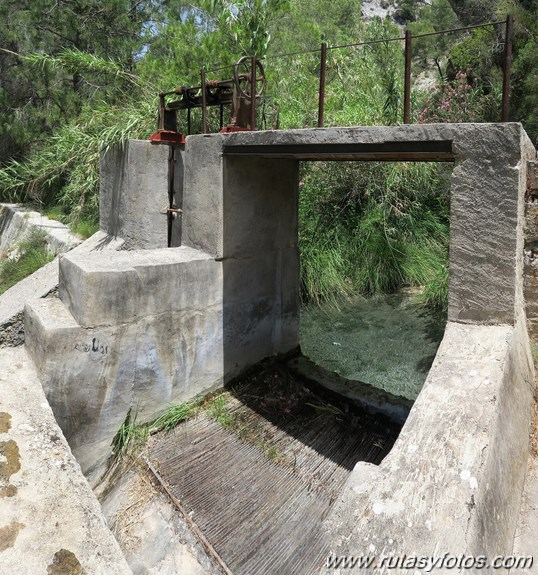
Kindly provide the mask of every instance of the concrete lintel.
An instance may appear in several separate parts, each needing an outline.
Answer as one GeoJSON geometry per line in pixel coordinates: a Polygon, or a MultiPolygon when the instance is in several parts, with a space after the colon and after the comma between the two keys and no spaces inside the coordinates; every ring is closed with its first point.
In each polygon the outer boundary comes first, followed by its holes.
{"type": "Polygon", "coordinates": [[[424,151],[439,152],[437,148],[442,145],[444,153],[450,152],[454,157],[474,155],[498,157],[500,143],[507,156],[517,159],[523,131],[520,123],[500,123],[496,124],[413,124],[397,126],[340,127],[316,129],[304,129],[280,131],[240,132],[227,135],[224,143],[226,153],[233,153],[234,149],[239,150],[246,146],[265,146],[269,153],[271,146],[295,146],[298,152],[304,146],[366,146],[372,154],[378,146],[378,152],[390,152],[390,147],[395,148],[393,160],[398,161],[397,154],[406,150],[405,144],[409,143],[409,152],[416,152],[416,147],[421,146],[424,151]],[[452,150],[445,148],[452,142],[452,150]]]}

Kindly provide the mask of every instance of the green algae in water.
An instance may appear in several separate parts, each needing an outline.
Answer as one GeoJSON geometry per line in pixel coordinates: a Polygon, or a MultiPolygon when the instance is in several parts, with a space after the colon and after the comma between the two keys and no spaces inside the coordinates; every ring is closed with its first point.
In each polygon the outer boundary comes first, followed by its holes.
{"type": "Polygon", "coordinates": [[[446,321],[430,313],[421,303],[417,292],[406,292],[368,298],[358,297],[341,301],[338,309],[329,304],[321,307],[311,305],[303,307],[301,312],[300,341],[303,354],[320,366],[351,380],[357,380],[405,397],[414,400],[422,388],[443,335],[446,321]]]}

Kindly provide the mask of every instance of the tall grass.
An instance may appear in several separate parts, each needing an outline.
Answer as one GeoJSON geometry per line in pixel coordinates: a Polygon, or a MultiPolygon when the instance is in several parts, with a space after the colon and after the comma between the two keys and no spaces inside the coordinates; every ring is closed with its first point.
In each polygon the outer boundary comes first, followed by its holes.
{"type": "Polygon", "coordinates": [[[6,259],[0,262],[0,295],[23,279],[36,271],[47,263],[53,260],[55,254],[47,250],[46,234],[40,230],[35,230],[30,233],[28,237],[22,241],[16,246],[17,256],[12,259],[6,259]]]}
{"type": "Polygon", "coordinates": [[[300,197],[300,228],[299,245],[301,253],[303,299],[307,301],[333,301],[354,291],[368,295],[390,292],[404,286],[425,286],[427,295],[425,301],[432,308],[443,310],[446,293],[441,287],[448,261],[448,185],[446,168],[440,165],[418,164],[349,163],[345,164],[320,164],[303,166],[300,197]]]}
{"type": "Polygon", "coordinates": [[[106,88],[87,101],[76,119],[62,126],[36,146],[24,161],[13,161],[0,170],[0,201],[30,201],[43,207],[59,206],[66,217],[67,222],[76,225],[79,220],[92,221],[98,220],[99,182],[99,161],[101,150],[115,144],[121,144],[132,138],[145,138],[153,131],[156,111],[155,95],[158,91],[133,74],[122,72],[115,62],[75,50],[67,50],[54,57],[38,54],[30,55],[25,59],[33,66],[63,67],[71,71],[76,70],[103,78],[106,88]]]}

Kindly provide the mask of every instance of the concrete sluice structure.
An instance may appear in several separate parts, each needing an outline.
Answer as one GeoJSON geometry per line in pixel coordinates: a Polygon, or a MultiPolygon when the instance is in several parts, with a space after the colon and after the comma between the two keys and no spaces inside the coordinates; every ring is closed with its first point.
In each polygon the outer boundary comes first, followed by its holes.
{"type": "Polygon", "coordinates": [[[451,222],[449,316],[445,335],[426,382],[391,452],[379,465],[357,462],[328,518],[320,527],[320,534],[334,555],[373,555],[379,560],[375,572],[407,572],[382,566],[383,556],[497,555],[511,553],[526,467],[534,373],[530,351],[523,286],[524,206],[528,171],[535,168],[536,152],[520,124],[450,124],[316,129],[191,136],[175,155],[175,202],[184,212],[172,229],[173,248],[165,248],[169,147],[137,141],[103,155],[101,169],[101,230],[124,240],[126,249],[116,252],[66,255],[61,258],[59,297],[28,302],[25,313],[26,344],[56,418],[88,480],[95,485],[105,472],[115,434],[130,412],[141,422],[156,418],[170,402],[181,402],[218,388],[264,358],[293,351],[298,347],[299,299],[299,256],[297,246],[299,160],[453,161],[451,187],[451,222]]]}

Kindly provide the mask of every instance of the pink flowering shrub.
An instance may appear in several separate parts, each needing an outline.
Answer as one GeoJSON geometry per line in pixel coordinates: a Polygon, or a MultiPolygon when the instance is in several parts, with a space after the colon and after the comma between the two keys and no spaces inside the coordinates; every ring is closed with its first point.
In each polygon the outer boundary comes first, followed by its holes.
{"type": "Polygon", "coordinates": [[[469,76],[470,68],[464,72],[459,71],[453,81],[438,84],[430,88],[430,95],[423,110],[418,114],[417,123],[444,123],[475,122],[480,121],[480,111],[481,107],[479,101],[482,91],[475,81],[470,80],[469,76]]]}

